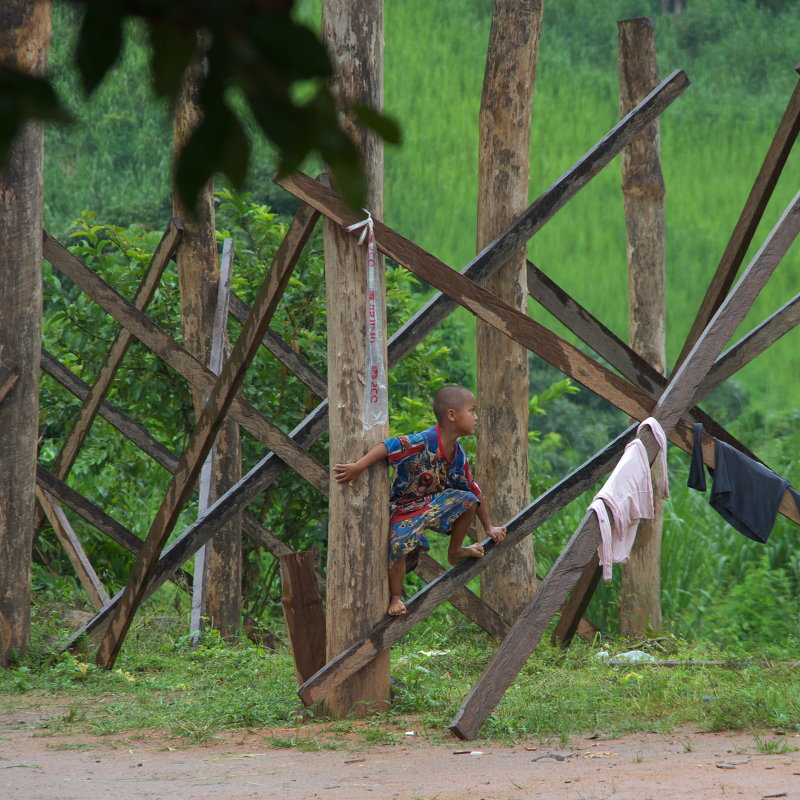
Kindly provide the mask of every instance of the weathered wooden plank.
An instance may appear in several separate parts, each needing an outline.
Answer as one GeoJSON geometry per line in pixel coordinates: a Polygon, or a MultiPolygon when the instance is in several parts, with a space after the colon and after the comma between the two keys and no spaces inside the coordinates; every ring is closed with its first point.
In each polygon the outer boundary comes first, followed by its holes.
{"type": "MultiPolygon", "coordinates": [[[[55,476],[40,463],[37,463],[36,483],[64,505],[68,507],[94,527],[133,554],[138,553],[142,543],[140,538],[89,500],[55,476]]],[[[181,589],[191,595],[192,576],[179,569],[169,578],[181,589]]]]}
{"type": "Polygon", "coordinates": [[[137,553],[141,545],[141,539],[120,523],[60,479],[40,463],[37,465],[36,482],[46,492],[57,500],[70,508],[97,529],[130,552],[137,553]]]}
{"type": "Polygon", "coordinates": [[[11,390],[19,378],[19,370],[13,365],[8,362],[0,362],[0,404],[11,390]]]}
{"type": "Polygon", "coordinates": [[[204,460],[211,448],[218,431],[241,386],[248,368],[257,351],[264,333],[284,291],[304,245],[311,233],[315,216],[310,209],[301,208],[281,244],[271,267],[259,291],[250,314],[233,349],[213,387],[163,500],[158,510],[132,570],[120,602],[113,613],[97,654],[97,663],[107,669],[113,667],[133,617],[144,596],[154,574],[157,561],[200,472],[204,460]]]}
{"type": "MultiPolygon", "coordinates": [[[[646,98],[621,120],[592,148],[537,199],[529,207],[513,227],[497,238],[473,258],[461,272],[480,284],[494,273],[521,244],[533,235],[584,186],[621,152],[640,131],[668,107],[689,85],[688,77],[679,70],[670,75],[646,98]]],[[[388,356],[390,363],[397,363],[442,322],[458,305],[444,293],[435,296],[396,332],[389,344],[388,356]]],[[[276,181],[293,194],[290,179],[276,181]]]]}
{"type": "MultiPolygon", "coordinates": [[[[441,291],[446,293],[478,317],[526,347],[575,380],[600,395],[632,417],[643,419],[654,405],[653,399],[629,382],[603,366],[520,311],[507,304],[463,274],[455,271],[435,257],[379,221],[375,219],[375,237],[380,250],[441,291]]],[[[296,174],[281,183],[287,190],[341,225],[347,226],[359,220],[335,193],[303,174],[296,174]]]]}
{"type": "Polygon", "coordinates": [[[669,386],[659,401],[654,414],[666,431],[671,430],[685,411],[694,404],[700,384],[704,381],[713,364],[752,305],[753,301],[774,270],[800,230],[800,192],[790,202],[782,215],[734,288],[720,305],[686,359],[671,377],[669,386]]]}
{"type": "MultiPolygon", "coordinates": [[[[509,628],[509,624],[490,606],[481,598],[464,586],[454,592],[448,599],[453,606],[489,634],[501,640],[504,638],[509,628]]],[[[414,570],[426,583],[430,583],[442,576],[447,571],[436,560],[426,553],[422,553],[414,570]]]]}
{"type": "MultiPolygon", "coordinates": [[[[178,457],[120,410],[108,401],[104,401],[100,406],[99,413],[141,450],[170,472],[174,473],[178,463],[178,457]]],[[[48,352],[42,350],[42,368],[63,386],[80,398],[87,394],[90,387],[63,365],[48,352]]],[[[273,555],[278,556],[286,552],[295,552],[260,524],[248,511],[244,510],[242,514],[244,528],[250,537],[273,555]]],[[[119,524],[109,517],[106,527],[97,523],[72,503],[61,496],[53,483],[43,483],[43,487],[102,531],[133,552],[139,552],[119,538],[112,531],[114,526],[108,527],[110,523],[119,524]]],[[[136,546],[141,545],[141,540],[121,526],[121,530],[127,533],[136,540],[136,546]]],[[[75,492],[70,487],[60,482],[64,491],[75,492]]],[[[75,491],[76,498],[84,498],[75,491]]],[[[100,514],[104,512],[94,507],[100,514]]]]}
{"type": "MultiPolygon", "coordinates": [[[[524,213],[529,203],[531,151],[531,121],[544,0],[499,0],[493,3],[478,121],[477,246],[479,252],[524,213]]],[[[519,445],[528,438],[530,387],[527,350],[492,327],[478,321],[475,330],[477,396],[494,400],[483,404],[476,445],[475,477],[491,502],[491,518],[504,521],[530,501],[530,479],[527,448],[519,445]]],[[[529,538],[512,548],[505,548],[499,565],[481,575],[481,596],[502,615],[512,620],[533,596],[537,584],[533,541],[529,538]]],[[[527,311],[526,268],[526,245],[525,241],[484,284],[488,290],[519,310],[527,311]]]]}
{"type": "Polygon", "coordinates": [[[552,642],[566,648],[571,642],[578,628],[580,621],[590,602],[602,574],[597,553],[586,566],[583,573],[577,582],[567,601],[563,603],[559,611],[560,616],[551,636],[552,642]]]}
{"type": "MultiPolygon", "coordinates": [[[[235,485],[214,503],[203,518],[198,520],[183,531],[160,556],[154,575],[145,593],[145,599],[159,588],[175,570],[182,565],[224,525],[235,515],[243,511],[287,469],[287,464],[271,451],[235,485]]],[[[300,446],[307,448],[327,430],[327,401],[323,401],[290,435],[300,446]]],[[[118,603],[123,592],[119,592],[103,609],[76,632],[65,645],[65,649],[71,649],[84,635],[101,630],[118,603]]]]}
{"type": "MultiPolygon", "coordinates": [[[[103,360],[94,383],[85,398],[82,406],[55,460],[52,470],[57,477],[65,480],[71,469],[103,401],[133,339],[133,335],[123,327],[116,336],[103,360]]],[[[174,255],[180,242],[183,232],[183,226],[180,220],[176,217],[171,220],[154,253],[134,297],[133,306],[138,310],[144,312],[155,294],[166,266],[174,255]]]]}
{"type": "Polygon", "coordinates": [[[793,92],[732,234],[699,309],[677,361],[675,369],[686,359],[700,335],[722,303],[733,282],[750,244],[800,129],[800,82],[793,92]]]}
{"type": "MultiPolygon", "coordinates": [[[[98,414],[156,462],[173,473],[178,463],[177,457],[159,441],[115,405],[104,399],[98,407],[98,414]]],[[[77,397],[84,400],[92,388],[43,348],[41,354],[41,369],[77,397]]]]}
{"type": "MultiPolygon", "coordinates": [[[[486,553],[482,559],[464,559],[421,590],[406,603],[407,614],[396,617],[388,617],[373,629],[371,633],[330,661],[300,688],[298,693],[305,704],[309,705],[322,698],[337,681],[342,680],[360,668],[379,652],[388,647],[470,580],[492,564],[496,558],[494,542],[487,538],[482,544],[486,553]]],[[[635,435],[635,426],[631,426],[605,448],[563,479],[508,522],[506,543],[519,541],[610,472],[627,444],[635,435]]]]}
{"type": "MultiPolygon", "coordinates": [[[[211,336],[211,346],[208,366],[215,375],[220,374],[227,340],[227,327],[234,249],[233,239],[227,237],[223,243],[223,251],[220,264],[216,306],[214,312],[211,336]]],[[[191,612],[189,629],[193,637],[193,643],[197,644],[203,625],[203,618],[208,615],[207,604],[208,565],[206,560],[207,548],[213,546],[213,544],[201,547],[195,555],[191,612]]],[[[205,460],[200,473],[199,489],[198,516],[202,516],[210,505],[214,488],[214,468],[216,445],[216,439],[205,460]]],[[[230,582],[240,584],[241,535],[239,527],[236,534],[237,540],[235,574],[240,579],[230,582]]],[[[227,585],[223,595],[230,596],[237,609],[240,604],[240,592],[229,593],[227,585]]],[[[215,628],[219,623],[238,618],[240,613],[224,613],[225,620],[215,621],[215,628]]],[[[239,462],[237,474],[241,475],[241,466],[239,462]]],[[[237,429],[237,459],[239,454],[237,429]]]]}
{"type": "MultiPolygon", "coordinates": [[[[589,511],[542,585],[536,599],[520,617],[462,704],[450,727],[459,738],[472,739],[491,711],[495,707],[534,649],[546,627],[589,563],[599,541],[599,533],[596,515],[589,511]]],[[[684,362],[672,377],[653,413],[666,432],[670,432],[693,402],[698,386],[749,309],[757,295],[800,229],[800,192],[790,204],[735,288],[720,307],[684,362]]],[[[652,463],[658,451],[650,431],[646,428],[640,435],[652,463]]]]}
{"type": "MultiPolygon", "coordinates": [[[[472,739],[527,661],[553,618],[581,578],[585,576],[589,565],[596,559],[600,536],[596,513],[588,511],[544,580],[534,601],[524,610],[463,702],[449,728],[459,739],[472,739]]],[[[657,455],[658,447],[649,429],[644,429],[640,436],[651,462],[657,455]]]]}
{"type": "Polygon", "coordinates": [[[785,334],[794,329],[800,322],[800,293],[747,334],[719,357],[700,386],[697,399],[701,399],[709,394],[726,380],[764,351],[785,334]]]}
{"type": "Polygon", "coordinates": [[[314,566],[314,554],[310,551],[282,555],[279,560],[282,591],[282,605],[287,632],[299,685],[319,669],[325,662],[326,624],[325,611],[321,599],[314,566]]]}
{"type": "Polygon", "coordinates": [[[37,484],[36,489],[36,496],[47,518],[73,566],[80,582],[96,609],[102,608],[109,600],[108,594],[87,556],[65,513],[58,502],[37,484]]]}
{"type": "MultiPolygon", "coordinates": [[[[135,308],[57,241],[45,233],[45,257],[69,277],[99,305],[195,387],[207,393],[212,390],[215,376],[205,365],[178,344],[171,337],[135,308]]],[[[320,491],[325,491],[328,483],[327,470],[306,451],[299,447],[281,430],[243,398],[235,398],[230,411],[232,417],[267,446],[320,491]]],[[[316,218],[312,220],[313,212],[303,210],[304,219],[286,233],[292,240],[302,235],[307,236],[316,218]]]]}
{"type": "MultiPolygon", "coordinates": [[[[321,399],[325,399],[327,395],[327,380],[315,370],[300,356],[279,336],[271,330],[267,330],[262,343],[289,371],[299,379],[321,399]]],[[[241,323],[245,321],[249,312],[248,306],[233,292],[230,299],[230,307],[231,315],[241,323]]]]}
{"type": "MultiPolygon", "coordinates": [[[[532,263],[528,261],[528,293],[557,319],[602,357],[623,376],[655,399],[659,396],[667,384],[667,379],[644,358],[618,337],[587,310],[532,263]]],[[[730,444],[754,459],[759,460],[744,444],[696,406],[687,412],[687,417],[697,422],[701,422],[710,434],[730,444]]]]}

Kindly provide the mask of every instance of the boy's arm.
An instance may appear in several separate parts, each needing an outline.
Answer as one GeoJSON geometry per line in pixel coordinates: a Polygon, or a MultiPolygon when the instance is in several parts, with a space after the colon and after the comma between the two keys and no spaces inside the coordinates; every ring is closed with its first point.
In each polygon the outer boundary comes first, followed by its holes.
{"type": "Polygon", "coordinates": [[[481,502],[477,510],[477,515],[488,537],[499,544],[503,542],[506,536],[506,527],[496,527],[491,524],[489,517],[488,507],[483,497],[481,497],[481,502]]]}
{"type": "Polygon", "coordinates": [[[383,459],[386,459],[388,455],[388,450],[385,443],[381,442],[369,451],[357,461],[352,463],[337,464],[333,467],[336,481],[340,483],[349,483],[352,487],[360,475],[365,469],[383,459]]]}

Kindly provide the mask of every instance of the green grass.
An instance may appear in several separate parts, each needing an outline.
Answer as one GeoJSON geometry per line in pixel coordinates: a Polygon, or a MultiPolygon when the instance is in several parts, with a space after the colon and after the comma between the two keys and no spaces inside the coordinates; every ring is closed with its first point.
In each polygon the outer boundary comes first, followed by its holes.
{"type": "MultiPolygon", "coordinates": [[[[313,750],[398,743],[406,740],[406,729],[433,740],[450,740],[447,727],[461,702],[486,665],[497,644],[449,611],[412,630],[392,651],[392,675],[398,679],[391,710],[364,721],[329,719],[319,706],[300,712],[291,658],[287,650],[269,651],[244,642],[230,647],[211,634],[197,650],[189,647],[177,624],[171,631],[140,618],[114,670],[106,672],[93,665],[91,653],[58,656],[41,648],[0,676],[0,712],[7,716],[20,709],[60,707],[41,723],[41,735],[81,733],[114,739],[149,731],[189,744],[202,743],[223,732],[261,731],[269,745],[313,750]]],[[[800,730],[800,676],[787,659],[798,657],[798,643],[782,652],[782,661],[763,658],[758,652],[749,652],[745,667],[685,666],[669,668],[643,664],[612,665],[594,657],[600,646],[578,642],[566,652],[541,644],[480,731],[481,737],[498,743],[530,739],[567,744],[572,736],[593,733],[611,737],[639,731],[672,731],[686,725],[705,730],[781,730],[794,733],[800,730]]],[[[651,650],[657,658],[708,661],[738,655],[668,637],[636,645],[651,650]]],[[[627,649],[632,643],[610,640],[601,645],[612,653],[627,649]]],[[[780,744],[764,743],[758,747],[777,748],[780,744]]]]}

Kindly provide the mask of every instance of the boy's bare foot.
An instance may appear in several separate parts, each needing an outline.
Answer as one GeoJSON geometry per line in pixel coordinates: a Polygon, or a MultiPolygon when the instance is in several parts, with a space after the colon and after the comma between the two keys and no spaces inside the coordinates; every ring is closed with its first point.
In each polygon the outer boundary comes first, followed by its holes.
{"type": "Polygon", "coordinates": [[[402,598],[398,596],[391,596],[387,614],[393,616],[398,616],[406,613],[406,607],[402,600],[402,598]]]}
{"type": "Polygon", "coordinates": [[[484,554],[484,549],[482,545],[478,544],[474,544],[466,547],[462,546],[454,551],[448,551],[448,560],[451,565],[454,565],[464,558],[469,557],[481,558],[484,554]]]}

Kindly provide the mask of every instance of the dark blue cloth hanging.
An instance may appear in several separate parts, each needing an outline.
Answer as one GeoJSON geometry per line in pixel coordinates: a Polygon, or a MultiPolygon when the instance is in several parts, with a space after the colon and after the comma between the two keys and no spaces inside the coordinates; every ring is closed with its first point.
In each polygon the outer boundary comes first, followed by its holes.
{"type": "MultiPolygon", "coordinates": [[[[749,538],[762,543],[766,542],[774,525],[781,498],[790,485],[788,480],[777,475],[764,465],[755,461],[728,444],[715,439],[715,469],[707,469],[712,478],[710,505],[734,528],[749,538]]],[[[694,428],[694,444],[687,486],[700,491],[706,491],[706,482],[702,453],[702,437],[704,430],[702,423],[695,423],[694,428]]],[[[796,503],[800,510],[800,492],[790,489],[796,503]]]]}

